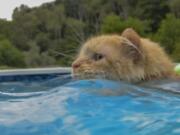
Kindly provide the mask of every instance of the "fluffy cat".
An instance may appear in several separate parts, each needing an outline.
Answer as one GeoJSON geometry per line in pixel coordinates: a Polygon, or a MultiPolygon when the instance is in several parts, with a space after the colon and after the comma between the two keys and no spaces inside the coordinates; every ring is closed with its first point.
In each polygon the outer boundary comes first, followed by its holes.
{"type": "Polygon", "coordinates": [[[173,77],[175,73],[173,70],[174,66],[172,62],[163,49],[156,43],[147,39],[141,37],[131,28],[126,28],[121,35],[103,35],[91,38],[86,42],[84,44],[80,50],[79,54],[75,60],[72,65],[73,71],[73,75],[76,77],[85,79],[86,78],[94,78],[98,77],[115,80],[119,80],[131,82],[140,82],[144,80],[149,80],[173,77]]]}

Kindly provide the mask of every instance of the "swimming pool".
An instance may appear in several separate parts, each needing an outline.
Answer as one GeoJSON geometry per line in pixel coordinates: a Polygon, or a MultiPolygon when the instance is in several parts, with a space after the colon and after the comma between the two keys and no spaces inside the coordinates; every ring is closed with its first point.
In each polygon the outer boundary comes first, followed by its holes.
{"type": "MultiPolygon", "coordinates": [[[[122,82],[118,82],[107,80],[96,79],[88,80],[72,80],[69,72],[63,72],[63,74],[59,73],[53,73],[30,75],[17,75],[1,76],[0,89],[0,134],[3,135],[153,135],[180,135],[180,94],[176,91],[170,91],[158,89],[148,88],[144,86],[138,86],[132,85],[122,82]]],[[[166,82],[164,86],[168,87],[172,84],[176,87],[180,87],[178,82],[174,83],[169,84],[166,82]]]]}

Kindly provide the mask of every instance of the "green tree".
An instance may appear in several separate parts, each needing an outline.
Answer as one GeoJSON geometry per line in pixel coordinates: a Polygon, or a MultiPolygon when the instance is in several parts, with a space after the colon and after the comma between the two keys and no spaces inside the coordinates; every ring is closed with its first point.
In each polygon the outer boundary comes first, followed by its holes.
{"type": "Polygon", "coordinates": [[[172,55],[171,55],[175,61],[176,62],[180,62],[180,42],[179,42],[175,44],[175,49],[173,51],[172,55]]]}
{"type": "Polygon", "coordinates": [[[36,36],[35,40],[37,44],[36,44],[39,48],[40,49],[40,53],[48,50],[52,44],[51,45],[51,41],[48,34],[44,33],[40,33],[36,36]]]}
{"type": "Polygon", "coordinates": [[[66,37],[70,40],[74,40],[74,42],[76,42],[80,44],[85,41],[85,40],[87,37],[86,33],[86,29],[87,25],[82,21],[70,18],[67,18],[66,22],[67,20],[66,27],[67,25],[66,34],[67,36],[66,37]]]}
{"type": "Polygon", "coordinates": [[[171,0],[170,3],[170,8],[172,12],[173,12],[176,17],[180,18],[180,0],[171,0]]]}
{"type": "Polygon", "coordinates": [[[122,20],[119,16],[112,14],[113,15],[109,15],[105,17],[101,26],[101,32],[104,33],[118,33],[122,32],[122,31],[124,27],[124,23],[123,25],[122,20]]]}
{"type": "Polygon", "coordinates": [[[131,8],[131,12],[130,16],[134,16],[142,20],[146,20],[150,21],[150,26],[152,27],[150,27],[152,32],[156,32],[159,27],[161,20],[163,20],[165,17],[168,12],[169,14],[170,8],[169,10],[168,0],[133,0],[135,1],[131,8]]]}
{"type": "Polygon", "coordinates": [[[24,61],[24,57],[22,53],[22,52],[19,51],[19,50],[12,46],[12,44],[6,39],[0,39],[0,65],[6,65],[12,67],[24,67],[25,65],[24,61]]]}
{"type": "Polygon", "coordinates": [[[12,22],[2,19],[0,19],[0,34],[5,36],[6,38],[10,38],[12,33],[12,22]]]}
{"type": "Polygon", "coordinates": [[[170,14],[169,14],[165,17],[167,18],[163,20],[158,31],[156,35],[156,38],[166,50],[168,53],[172,54],[175,48],[176,48],[176,44],[179,43],[180,43],[180,19],[176,18],[174,15],[170,14]]]}
{"type": "Polygon", "coordinates": [[[5,39],[9,41],[12,47],[17,49],[21,52],[25,53],[26,64],[30,67],[36,67],[44,65],[47,66],[57,64],[61,66],[64,65],[69,66],[76,51],[85,40],[92,35],[103,33],[121,33],[125,28],[130,27],[134,28],[139,33],[144,36],[148,36],[155,37],[174,57],[178,55],[179,38],[179,25],[178,21],[179,15],[179,0],[171,0],[166,1],[162,0],[95,0],[56,0],[56,1],[44,4],[38,7],[31,8],[25,5],[15,8],[13,15],[13,20],[11,21],[0,19],[0,35],[3,35],[3,40],[5,39]],[[174,15],[165,19],[166,14],[170,12],[174,15]]]}
{"type": "Polygon", "coordinates": [[[140,21],[139,19],[130,17],[125,20],[122,20],[119,16],[115,15],[110,15],[105,17],[101,26],[101,29],[102,33],[120,33],[125,29],[129,27],[133,28],[134,29],[139,33],[142,35],[144,35],[146,30],[148,29],[148,23],[146,22],[140,21]]]}
{"type": "Polygon", "coordinates": [[[48,54],[50,53],[46,52],[40,53],[40,51],[39,47],[32,42],[31,44],[31,48],[30,51],[24,53],[25,57],[25,62],[28,67],[41,67],[46,66],[55,65],[55,59],[48,54]]]}

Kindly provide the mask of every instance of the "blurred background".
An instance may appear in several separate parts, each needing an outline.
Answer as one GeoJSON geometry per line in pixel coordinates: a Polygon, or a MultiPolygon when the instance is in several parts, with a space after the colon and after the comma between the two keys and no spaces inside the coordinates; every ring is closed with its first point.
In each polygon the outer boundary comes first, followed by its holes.
{"type": "Polygon", "coordinates": [[[140,35],[151,39],[160,43],[161,45],[172,58],[176,62],[180,62],[180,0],[57,0],[46,3],[46,0],[42,1],[40,6],[30,6],[25,3],[21,3],[21,5],[13,9],[12,17],[0,17],[0,69],[9,68],[20,68],[39,67],[62,66],[70,66],[80,47],[85,40],[90,37],[101,34],[116,33],[120,34],[125,28],[130,27],[134,28],[140,35]]]}

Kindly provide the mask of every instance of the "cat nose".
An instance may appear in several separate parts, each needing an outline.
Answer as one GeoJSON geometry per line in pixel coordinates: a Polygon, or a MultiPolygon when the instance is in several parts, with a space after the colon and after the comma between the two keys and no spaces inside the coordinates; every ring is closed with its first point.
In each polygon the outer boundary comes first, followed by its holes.
{"type": "Polygon", "coordinates": [[[72,65],[73,69],[79,68],[80,67],[80,63],[73,63],[72,65]]]}

